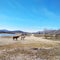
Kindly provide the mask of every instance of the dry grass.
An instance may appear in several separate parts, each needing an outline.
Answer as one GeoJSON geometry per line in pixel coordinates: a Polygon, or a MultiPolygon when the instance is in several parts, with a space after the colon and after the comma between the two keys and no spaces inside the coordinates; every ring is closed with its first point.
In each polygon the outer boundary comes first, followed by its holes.
{"type": "MultiPolygon", "coordinates": [[[[49,49],[47,50],[45,48],[53,48],[54,49],[56,46],[58,46],[59,44],[55,42],[52,42],[52,41],[50,42],[50,41],[44,41],[44,40],[42,40],[40,41],[40,40],[34,37],[28,37],[26,40],[27,42],[26,43],[24,41],[22,41],[23,43],[20,42],[12,43],[7,45],[0,45],[0,51],[3,51],[3,53],[2,54],[0,54],[0,58],[1,60],[12,60],[11,58],[13,57],[13,60],[17,60],[17,57],[20,57],[21,59],[18,59],[18,60],[29,60],[30,59],[31,60],[33,59],[33,60],[38,60],[39,57],[39,60],[40,60],[40,58],[42,58],[42,60],[43,60],[43,58],[52,58],[52,60],[54,60],[52,57],[54,56],[55,53],[55,51],[51,49],[51,53],[49,49]],[[37,52],[31,48],[44,48],[42,50],[37,50],[37,52]],[[36,40],[33,40],[33,39],[36,39],[36,40]],[[34,56],[37,56],[34,58],[34,56]],[[31,40],[29,41],[29,39],[31,40]],[[51,55],[50,57],[49,55],[51,55]],[[29,57],[26,57],[29,56],[29,57]],[[29,59],[26,58],[29,58],[29,59]],[[29,43],[29,42],[31,42],[29,43]],[[30,39],[31,38],[31,39],[30,39]],[[32,39],[32,40],[31,39],[32,39]],[[48,43],[49,42],[49,43],[48,43]],[[22,54],[23,54],[23,55],[22,54]],[[22,56],[21,56],[22,55],[22,56]],[[52,55],[53,55],[53,56],[52,55]]],[[[47,60],[47,59],[46,60],[47,60]]],[[[50,59],[51,60],[51,59],[50,59]]]]}
{"type": "Polygon", "coordinates": [[[23,48],[21,47],[32,47],[37,48],[35,47],[40,48],[46,47],[44,48],[55,47],[59,45],[56,43],[51,44],[53,43],[44,43],[40,42],[30,43],[23,44],[23,43],[18,42],[16,43],[5,45],[0,46],[0,50],[5,49],[9,49],[19,47],[23,48]]]}
{"type": "MultiPolygon", "coordinates": [[[[24,56],[21,56],[22,57],[22,60],[27,60],[28,57],[27,56],[29,56],[29,58],[31,60],[33,59],[34,60],[34,59],[37,60],[39,58],[40,59],[41,58],[43,60],[43,59],[46,59],[47,60],[48,57],[50,59],[52,58],[53,59],[55,52],[53,49],[50,50],[49,48],[47,51],[46,49],[37,50],[36,51],[32,49],[30,49],[30,47],[33,48],[37,47],[37,48],[41,46],[39,44],[38,45],[34,43],[33,44],[31,43],[31,44],[19,44],[20,43],[10,44],[10,45],[1,46],[0,49],[5,49],[5,51],[0,55],[0,58],[1,60],[9,60],[9,59],[11,60],[12,56],[14,57],[14,59],[18,60],[16,58],[17,56],[20,57],[21,54],[24,54],[24,56]],[[35,58],[34,56],[36,56],[35,58]],[[52,55],[50,56],[50,55],[52,55]],[[26,47],[26,48],[25,48],[26,47]],[[26,57],[25,56],[26,56],[26,57]]],[[[20,59],[19,60],[20,60],[20,59]]]]}

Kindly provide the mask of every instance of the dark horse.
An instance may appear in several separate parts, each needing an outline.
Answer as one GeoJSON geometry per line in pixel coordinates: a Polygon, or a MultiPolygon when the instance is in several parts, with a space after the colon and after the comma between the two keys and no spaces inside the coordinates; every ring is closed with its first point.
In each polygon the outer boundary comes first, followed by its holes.
{"type": "Polygon", "coordinates": [[[13,40],[17,40],[20,36],[13,36],[13,40]]]}

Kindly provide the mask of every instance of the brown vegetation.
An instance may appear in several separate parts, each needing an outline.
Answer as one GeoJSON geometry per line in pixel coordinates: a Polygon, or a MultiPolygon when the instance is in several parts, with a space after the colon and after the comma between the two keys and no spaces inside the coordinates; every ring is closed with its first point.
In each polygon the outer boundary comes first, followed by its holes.
{"type": "MultiPolygon", "coordinates": [[[[25,40],[20,40],[20,41],[22,41],[22,42],[19,42],[19,40],[16,43],[12,43],[7,45],[0,45],[0,60],[32,60],[33,59],[33,60],[40,60],[40,59],[43,60],[46,59],[46,60],[55,60],[55,56],[57,55],[55,53],[56,50],[55,50],[57,46],[60,45],[57,43],[55,42],[47,40],[47,41],[43,40],[43,39],[39,40],[37,37],[33,37],[33,36],[28,37],[25,40]],[[24,41],[26,41],[24,42],[24,41]],[[30,39],[30,40],[29,40],[30,39]],[[34,39],[35,39],[35,40],[34,39]],[[23,43],[22,43],[23,42],[23,43]]],[[[12,41],[13,41],[13,40],[12,41]]]]}

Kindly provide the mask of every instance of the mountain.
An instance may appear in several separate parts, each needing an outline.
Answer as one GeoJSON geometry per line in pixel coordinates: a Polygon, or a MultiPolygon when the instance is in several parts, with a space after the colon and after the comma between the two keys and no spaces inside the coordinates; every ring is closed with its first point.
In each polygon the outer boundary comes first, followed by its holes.
{"type": "Polygon", "coordinates": [[[25,32],[18,30],[13,31],[2,29],[4,30],[0,30],[0,33],[25,33],[25,32]]]}
{"type": "Polygon", "coordinates": [[[37,31],[39,32],[34,32],[34,34],[43,34],[43,31],[37,31]]]}
{"type": "Polygon", "coordinates": [[[57,31],[55,30],[46,30],[44,31],[43,32],[43,33],[48,34],[53,34],[57,31]]]}
{"type": "MultiPolygon", "coordinates": [[[[35,32],[32,32],[34,34],[44,34],[42,33],[49,34],[60,34],[60,29],[58,30],[48,30],[35,32]]],[[[18,33],[30,33],[30,32],[26,32],[19,30],[9,31],[11,30],[2,29],[1,31],[0,29],[0,33],[13,33],[11,34],[18,33]]]]}
{"type": "Polygon", "coordinates": [[[60,34],[60,29],[58,30],[57,31],[56,29],[55,34],[60,34]]]}
{"type": "Polygon", "coordinates": [[[48,34],[60,34],[60,29],[58,30],[51,30],[39,31],[35,33],[37,34],[45,34],[43,33],[48,34]]]}
{"type": "Polygon", "coordinates": [[[23,33],[25,32],[18,30],[14,30],[16,31],[11,31],[9,32],[16,33],[23,33]]]}
{"type": "Polygon", "coordinates": [[[4,30],[0,30],[0,33],[10,32],[8,30],[2,29],[4,30]]]}

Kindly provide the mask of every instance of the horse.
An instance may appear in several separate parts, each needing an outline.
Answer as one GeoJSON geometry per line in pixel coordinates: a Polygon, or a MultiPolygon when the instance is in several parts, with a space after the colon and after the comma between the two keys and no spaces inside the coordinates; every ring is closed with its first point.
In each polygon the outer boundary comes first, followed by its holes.
{"type": "Polygon", "coordinates": [[[16,38],[16,40],[21,36],[13,36],[13,40],[15,40],[16,38]]]}
{"type": "Polygon", "coordinates": [[[24,40],[25,36],[25,34],[21,34],[21,40],[24,40]]]}

